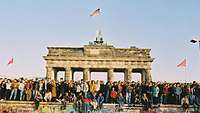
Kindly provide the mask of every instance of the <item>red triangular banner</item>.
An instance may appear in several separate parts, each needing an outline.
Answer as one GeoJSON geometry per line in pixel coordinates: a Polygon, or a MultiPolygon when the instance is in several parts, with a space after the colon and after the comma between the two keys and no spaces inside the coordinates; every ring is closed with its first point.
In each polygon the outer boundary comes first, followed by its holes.
{"type": "Polygon", "coordinates": [[[14,63],[14,59],[12,58],[8,61],[7,65],[13,64],[14,63]]]}
{"type": "Polygon", "coordinates": [[[186,63],[187,65],[186,60],[185,58],[181,63],[176,66],[179,67],[186,67],[186,63]]]}

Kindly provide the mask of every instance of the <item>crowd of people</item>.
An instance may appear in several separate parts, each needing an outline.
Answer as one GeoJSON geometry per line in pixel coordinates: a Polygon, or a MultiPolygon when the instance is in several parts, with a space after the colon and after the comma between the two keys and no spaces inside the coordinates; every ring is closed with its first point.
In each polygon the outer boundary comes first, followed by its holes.
{"type": "Polygon", "coordinates": [[[133,106],[137,104],[143,104],[146,109],[150,108],[152,105],[169,104],[175,104],[182,105],[186,110],[189,105],[193,105],[195,109],[200,110],[200,84],[194,81],[193,83],[172,83],[162,82],[164,83],[158,82],[146,82],[142,83],[138,82],[110,81],[106,82],[97,80],[85,81],[82,80],[78,81],[66,81],[61,78],[60,81],[52,80],[44,80],[46,79],[41,80],[35,79],[37,80],[30,80],[21,78],[19,79],[14,79],[0,78],[0,100],[10,100],[29,101],[33,101],[40,102],[38,101],[55,102],[61,102],[65,105],[68,103],[73,103],[76,105],[76,109],[81,110],[83,106],[85,110],[86,109],[101,109],[104,103],[114,103],[118,104],[120,108],[125,104],[129,106],[133,106]]]}

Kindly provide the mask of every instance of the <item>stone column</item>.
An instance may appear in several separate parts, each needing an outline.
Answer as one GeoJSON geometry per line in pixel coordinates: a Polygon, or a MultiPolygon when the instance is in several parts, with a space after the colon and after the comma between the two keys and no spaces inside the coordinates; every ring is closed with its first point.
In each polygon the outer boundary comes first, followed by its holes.
{"type": "Polygon", "coordinates": [[[75,71],[73,69],[72,71],[72,79],[74,82],[75,77],[74,79],[74,75],[75,71]]]}
{"type": "Polygon", "coordinates": [[[91,77],[89,68],[84,68],[83,73],[83,79],[84,81],[88,81],[91,80],[91,77]]]}
{"type": "Polygon", "coordinates": [[[54,69],[51,67],[46,67],[46,78],[49,80],[54,80],[54,69]]]}
{"type": "Polygon", "coordinates": [[[107,70],[109,71],[106,73],[108,73],[107,78],[108,81],[113,81],[114,73],[113,75],[114,69],[111,68],[107,70]]]}
{"type": "Polygon", "coordinates": [[[151,70],[149,69],[143,69],[142,72],[142,82],[148,82],[152,81],[151,74],[151,70]]]}
{"type": "Polygon", "coordinates": [[[141,82],[145,82],[146,80],[146,70],[141,70],[141,82]]]}
{"type": "Polygon", "coordinates": [[[148,82],[152,81],[151,72],[150,68],[149,70],[148,68],[146,71],[146,81],[148,82]]]}
{"type": "Polygon", "coordinates": [[[72,80],[72,72],[71,67],[66,67],[65,70],[65,80],[72,80]]]}
{"type": "Polygon", "coordinates": [[[57,76],[58,70],[54,69],[54,79],[57,80],[57,76]]]}
{"type": "Polygon", "coordinates": [[[128,68],[126,69],[125,70],[124,81],[128,81],[128,82],[132,81],[132,68],[128,68]]]}

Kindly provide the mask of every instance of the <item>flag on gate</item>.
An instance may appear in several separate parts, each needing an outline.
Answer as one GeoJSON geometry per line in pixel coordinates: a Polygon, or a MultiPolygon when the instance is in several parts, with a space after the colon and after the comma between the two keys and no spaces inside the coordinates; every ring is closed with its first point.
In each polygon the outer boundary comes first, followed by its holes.
{"type": "Polygon", "coordinates": [[[14,58],[12,58],[8,61],[7,65],[13,64],[14,62],[14,58]]]}
{"type": "Polygon", "coordinates": [[[100,8],[97,9],[90,14],[90,16],[97,16],[101,15],[100,8]]]}
{"type": "Polygon", "coordinates": [[[178,67],[186,67],[186,59],[184,59],[181,63],[176,66],[178,67]]]}

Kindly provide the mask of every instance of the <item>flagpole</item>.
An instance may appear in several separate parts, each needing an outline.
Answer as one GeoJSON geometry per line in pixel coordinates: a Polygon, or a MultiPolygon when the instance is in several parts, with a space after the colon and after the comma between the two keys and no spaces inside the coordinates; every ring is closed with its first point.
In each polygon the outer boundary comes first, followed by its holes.
{"type": "MultiPolygon", "coordinates": [[[[103,15],[100,13],[102,13],[100,8],[97,8],[97,9],[93,11],[90,15],[91,17],[95,17],[103,15]]],[[[96,26],[97,32],[101,32],[101,29],[100,18],[95,18],[97,19],[94,19],[96,26]]]]}
{"type": "MultiPolygon", "coordinates": [[[[96,24],[97,32],[100,32],[101,30],[101,28],[100,17],[98,18],[96,18],[96,24]]],[[[100,14],[100,16],[101,16],[101,15],[100,14]]]]}
{"type": "MultiPolygon", "coordinates": [[[[187,69],[188,63],[186,61],[185,66],[185,83],[187,83],[187,69]]],[[[185,59],[187,59],[186,56],[185,59]]]]}
{"type": "MultiPolygon", "coordinates": [[[[185,75],[185,82],[187,82],[187,70],[186,66],[187,68],[186,57],[181,63],[176,66],[178,67],[182,67],[183,68],[183,72],[185,75]]],[[[183,78],[183,80],[184,80],[184,79],[183,78]]]]}
{"type": "Polygon", "coordinates": [[[186,65],[184,69],[185,71],[185,83],[187,83],[187,67],[186,65]]]}
{"type": "MultiPolygon", "coordinates": [[[[200,39],[198,39],[199,38],[199,36],[198,37],[194,37],[193,39],[190,40],[191,43],[196,44],[197,43],[198,44],[199,54],[200,55],[200,39]]],[[[200,63],[198,62],[198,63],[200,63]]],[[[199,61],[199,60],[198,60],[199,61]]]]}

